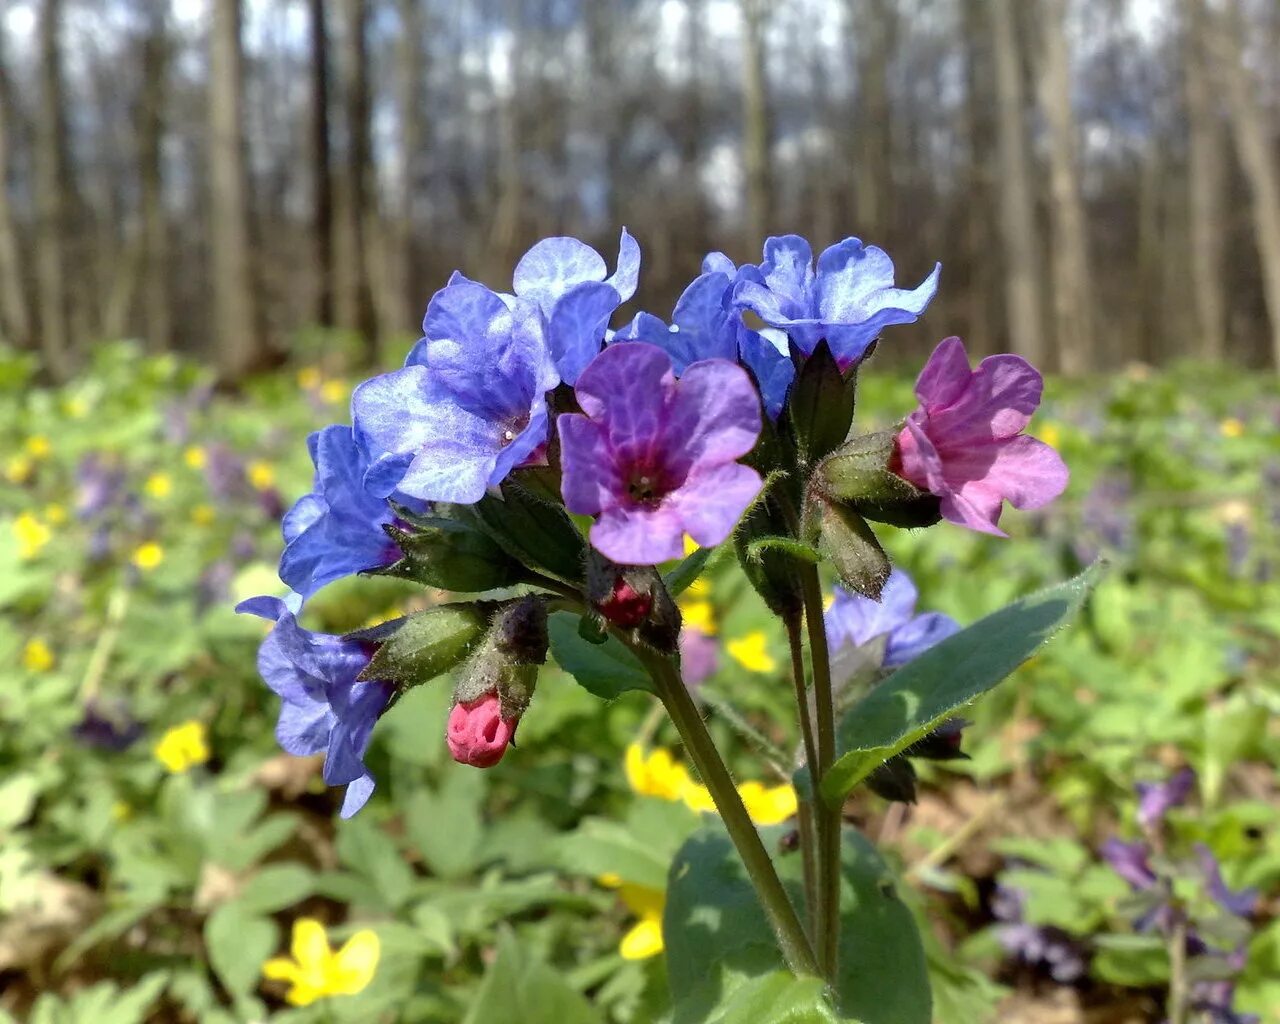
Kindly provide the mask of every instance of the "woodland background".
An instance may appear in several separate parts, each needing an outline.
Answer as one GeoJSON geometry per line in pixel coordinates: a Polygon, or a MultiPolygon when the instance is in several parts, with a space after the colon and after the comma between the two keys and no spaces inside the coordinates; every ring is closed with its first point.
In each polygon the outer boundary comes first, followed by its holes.
{"type": "Polygon", "coordinates": [[[1257,367],[1280,365],[1280,4],[1261,0],[476,0],[2,0],[0,16],[0,339],[38,351],[47,376],[65,379],[98,340],[127,336],[209,360],[227,382],[284,360],[301,327],[346,328],[371,363],[383,338],[413,331],[429,296],[455,267],[501,288],[519,254],[540,236],[568,232],[609,251],[623,223],[639,237],[646,256],[639,307],[665,313],[708,249],[756,260],[765,234],[798,231],[820,246],[851,233],[887,248],[910,283],[942,259],[945,283],[927,321],[938,327],[897,347],[913,365],[941,333],[961,333],[977,351],[1013,350],[1069,375],[1190,356],[1257,367]]]}

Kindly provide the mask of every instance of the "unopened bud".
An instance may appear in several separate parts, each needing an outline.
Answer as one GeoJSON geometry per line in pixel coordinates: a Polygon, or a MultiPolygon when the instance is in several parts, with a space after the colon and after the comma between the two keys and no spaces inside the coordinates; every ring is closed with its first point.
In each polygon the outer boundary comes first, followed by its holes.
{"type": "Polygon", "coordinates": [[[623,629],[635,629],[646,643],[669,654],[676,649],[680,628],[680,614],[659,573],[651,566],[629,566],[610,561],[593,548],[589,551],[586,563],[587,597],[594,610],[605,620],[623,629]]]}
{"type": "Polygon", "coordinates": [[[503,718],[499,699],[496,693],[489,693],[475,701],[455,704],[448,719],[447,742],[452,757],[460,763],[482,768],[492,767],[501,760],[513,739],[518,719],[503,718]]]}

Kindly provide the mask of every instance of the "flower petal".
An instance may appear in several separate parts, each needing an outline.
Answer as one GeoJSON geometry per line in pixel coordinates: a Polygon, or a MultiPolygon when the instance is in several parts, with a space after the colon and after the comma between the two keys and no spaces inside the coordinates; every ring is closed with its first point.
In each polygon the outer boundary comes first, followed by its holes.
{"type": "Polygon", "coordinates": [[[378,934],[370,929],[362,929],[351,936],[336,954],[333,992],[340,994],[355,994],[366,988],[373,978],[380,959],[381,947],[378,934]]]}
{"type": "Polygon", "coordinates": [[[588,281],[604,282],[607,271],[605,261],[594,249],[577,239],[563,236],[542,240],[529,249],[519,261],[513,275],[514,290],[517,296],[534,301],[546,316],[550,316],[556,301],[573,286],[588,281]]]}
{"type": "Polygon", "coordinates": [[[625,565],[652,565],[682,557],[684,529],[680,516],[667,501],[655,508],[642,506],[626,507],[616,506],[605,509],[590,530],[590,540],[593,546],[611,560],[625,565]]]}
{"type": "Polygon", "coordinates": [[[317,919],[302,917],[294,921],[291,943],[291,953],[304,973],[312,966],[323,963],[330,955],[330,946],[324,928],[317,919]]]}
{"type": "Polygon", "coordinates": [[[641,258],[640,246],[624,227],[621,234],[615,273],[607,279],[606,283],[612,286],[619,296],[620,302],[624,302],[633,297],[638,286],[641,258]]]}
{"type": "MultiPolygon", "coordinates": [[[[760,492],[763,482],[758,473],[749,467],[735,462],[728,462],[697,471],[687,482],[663,503],[673,505],[685,531],[704,547],[716,546],[728,538],[747,508],[760,492]]],[[[666,557],[679,557],[684,547],[681,542],[680,552],[666,557]]]]}
{"type": "Polygon", "coordinates": [[[641,919],[623,938],[619,947],[619,954],[626,960],[642,960],[656,955],[662,952],[664,948],[660,918],[653,917],[641,919]]]}
{"type": "Polygon", "coordinates": [[[550,315],[547,331],[548,344],[560,377],[572,385],[600,350],[610,318],[621,302],[618,292],[610,284],[589,282],[573,286],[557,300],[550,315]]]}

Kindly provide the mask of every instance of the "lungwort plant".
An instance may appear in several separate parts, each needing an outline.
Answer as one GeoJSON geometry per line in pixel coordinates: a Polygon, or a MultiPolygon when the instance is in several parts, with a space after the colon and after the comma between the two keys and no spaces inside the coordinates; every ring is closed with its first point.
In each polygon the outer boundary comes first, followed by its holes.
{"type": "Polygon", "coordinates": [[[453,672],[454,700],[446,741],[457,762],[485,769],[509,754],[548,655],[603,700],[632,689],[650,692],[664,705],[717,815],[681,847],[670,867],[661,926],[675,1021],[861,1020],[865,1024],[929,1024],[930,996],[922,944],[885,861],[841,816],[846,795],[862,781],[891,796],[911,787],[910,756],[955,757],[963,724],[954,713],[1012,672],[1078,607],[1093,581],[1089,572],[961,629],[941,616],[914,616],[915,589],[893,570],[871,523],[906,529],[948,522],[998,536],[1003,503],[1035,509],[1061,494],[1068,472],[1055,450],[1023,432],[1041,399],[1042,376],[1019,356],[992,356],[972,370],[961,340],[939,344],[917,379],[918,406],[894,431],[859,433],[854,422],[858,383],[885,328],[916,321],[937,291],[938,267],[916,288],[897,288],[889,255],[852,237],[814,256],[798,236],[769,238],[760,264],[738,266],[716,252],[681,296],[669,323],[645,312],[615,331],[609,321],[637,288],[641,252],[625,230],[613,273],[599,253],[571,237],[543,240],[520,260],[508,295],[456,274],[429,302],[420,339],[401,368],[362,383],[352,396],[352,425],[331,425],[310,437],[315,487],[284,516],[280,575],[292,594],[240,605],[274,624],[258,655],[261,674],[283,703],[276,735],[291,754],[325,754],[325,782],[347,786],[342,815],[355,815],[376,788],[363,759],[379,717],[408,690],[453,672]],[[795,700],[795,823],[757,827],[682,675],[680,595],[724,546],[788,636],[795,700]],[[355,573],[381,573],[461,596],[345,637],[313,633],[298,623],[304,602],[327,583],[355,573]],[[822,579],[829,570],[841,588],[826,615],[822,579]]]}

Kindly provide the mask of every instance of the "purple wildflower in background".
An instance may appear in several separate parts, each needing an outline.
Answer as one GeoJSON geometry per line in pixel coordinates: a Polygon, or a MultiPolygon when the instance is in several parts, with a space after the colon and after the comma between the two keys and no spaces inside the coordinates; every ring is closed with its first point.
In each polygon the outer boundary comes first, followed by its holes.
{"type": "Polygon", "coordinates": [[[1137,890],[1146,890],[1155,886],[1158,879],[1149,862],[1149,849],[1144,842],[1127,842],[1113,837],[1105,841],[1100,851],[1103,858],[1119,876],[1137,890]]]}
{"type": "Polygon", "coordinates": [[[670,358],[664,350],[639,342],[607,347],[581,375],[575,391],[584,414],[564,414],[559,417],[564,501],[569,512],[598,517],[590,532],[591,543],[608,558],[622,564],[647,565],[682,557],[684,534],[709,548],[725,540],[763,484],[756,471],[735,461],[752,450],[761,430],[760,400],[745,370],[724,360],[706,360],[691,365],[677,382],[670,358]]]}
{"type": "Polygon", "coordinates": [[[999,923],[996,929],[996,935],[1005,953],[1028,966],[1045,969],[1055,981],[1066,984],[1079,980],[1086,972],[1085,954],[1082,946],[1067,933],[1055,927],[1032,924],[1025,920],[1026,895],[1015,887],[998,884],[991,901],[991,912],[999,923]]]}
{"type": "Polygon", "coordinates": [[[1222,877],[1221,866],[1209,847],[1199,842],[1195,847],[1196,855],[1205,878],[1207,892],[1211,899],[1221,908],[1238,917],[1248,918],[1256,908],[1260,897],[1257,889],[1247,888],[1236,891],[1229,889],[1222,877]]]}
{"type": "Polygon", "coordinates": [[[796,371],[790,358],[759,333],[747,327],[742,321],[741,312],[732,302],[737,267],[722,253],[712,253],[703,262],[703,273],[686,288],[676,304],[670,327],[659,318],[648,313],[638,313],[631,323],[614,334],[613,341],[642,341],[661,347],[671,358],[676,376],[680,376],[690,364],[704,359],[717,358],[733,361],[740,358],[756,378],[766,412],[774,420],[780,413],[796,371]]]}
{"type": "Polygon", "coordinates": [[[518,262],[513,275],[514,294],[537,307],[543,318],[550,352],[561,379],[572,385],[601,348],[606,334],[609,320],[618,307],[633,296],[637,288],[641,256],[638,244],[624,228],[622,232],[615,273],[608,276],[606,262],[595,249],[572,237],[554,237],[538,242],[518,262]]]}
{"type": "Polygon", "coordinates": [[[247,486],[244,461],[227,443],[218,441],[210,444],[206,447],[206,458],[204,470],[205,478],[211,494],[221,501],[229,501],[245,493],[247,486]]]}
{"type": "Polygon", "coordinates": [[[861,647],[878,637],[885,637],[886,643],[882,666],[888,668],[901,666],[960,629],[960,625],[944,613],[930,612],[916,614],[917,588],[905,571],[894,568],[883,588],[880,601],[850,593],[839,586],[834,587],[834,599],[824,617],[830,644],[833,650],[846,645],[861,647]]]}
{"type": "Polygon", "coordinates": [[[276,623],[258,650],[258,669],[266,684],[283,699],[276,731],[277,741],[286,752],[298,756],[326,753],[322,777],[328,786],[348,785],[340,815],[348,819],[366,803],[376,784],[363,762],[375,723],[386,707],[392,693],[392,684],[379,681],[357,681],[357,676],[368,664],[372,654],[370,645],[304,629],[296,621],[294,610],[278,598],[259,597],[240,602],[236,611],[260,616],[276,623]]]}
{"type": "Polygon", "coordinates": [[[738,269],[733,298],[735,303],[756,313],[766,324],[785,331],[805,354],[811,353],[824,338],[842,371],[858,361],[886,326],[913,323],[936,295],[940,263],[916,289],[895,288],[893,262],[883,250],[849,237],[825,250],[818,258],[815,272],[811,247],[806,240],[794,234],[766,239],[763,263],[738,269]]]}
{"type": "Polygon", "coordinates": [[[985,358],[976,370],[971,370],[962,340],[952,336],[939,344],[916,381],[916,393],[921,403],[897,437],[896,470],[903,478],[940,498],[942,515],[952,523],[997,536],[1007,536],[997,527],[1004,500],[1021,509],[1039,508],[1059,496],[1066,487],[1069,472],[1055,449],[1021,432],[1040,403],[1043,381],[1039,372],[1021,357],[1006,354],[985,358]]]}
{"type": "Polygon", "coordinates": [[[74,739],[85,746],[113,752],[121,752],[129,748],[143,735],[145,728],[141,722],[134,718],[125,702],[116,701],[106,704],[91,699],[85,705],[81,719],[70,731],[74,739]]]}
{"type": "Polygon", "coordinates": [[[424,321],[424,337],[412,350],[403,369],[369,379],[355,390],[352,401],[356,438],[369,462],[363,485],[374,496],[385,497],[396,491],[421,500],[471,504],[482,498],[487,487],[501,482],[511,470],[533,457],[547,439],[549,419],[544,395],[559,382],[548,352],[538,307],[522,299],[504,300],[484,286],[456,278],[431,299],[424,321]]]}
{"type": "Polygon", "coordinates": [[[1186,767],[1177,772],[1164,782],[1151,783],[1143,782],[1136,783],[1136,790],[1139,800],[1137,815],[1138,822],[1145,830],[1161,825],[1169,810],[1184,803],[1192,793],[1196,782],[1196,775],[1193,769],[1186,767]]]}
{"type": "Polygon", "coordinates": [[[1088,490],[1081,502],[1080,530],[1074,542],[1075,552],[1082,562],[1090,563],[1105,551],[1128,552],[1134,548],[1135,528],[1134,517],[1131,505],[1132,485],[1128,476],[1114,473],[1101,476],[1088,490]]]}
{"type": "Polygon", "coordinates": [[[718,668],[719,658],[719,645],[715,637],[695,628],[685,627],[680,632],[679,643],[681,675],[686,687],[695,694],[702,683],[712,676],[718,668]]]}
{"type": "Polygon", "coordinates": [[[399,555],[399,550],[381,527],[394,519],[386,499],[369,493],[363,482],[369,462],[355,442],[352,428],[333,424],[308,436],[308,446],[315,469],[313,491],[298,500],[282,521],[282,531],[286,544],[279,565],[279,577],[293,590],[306,599],[329,582],[360,572],[390,565],[399,555]]]}
{"type": "Polygon", "coordinates": [[[124,472],[116,459],[99,452],[93,452],[83,457],[78,464],[75,473],[76,486],[75,513],[82,520],[89,520],[97,517],[121,500],[125,478],[124,472]]]}

